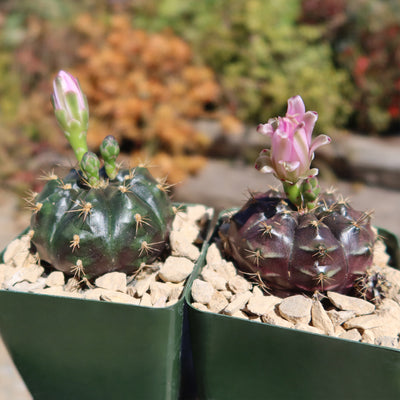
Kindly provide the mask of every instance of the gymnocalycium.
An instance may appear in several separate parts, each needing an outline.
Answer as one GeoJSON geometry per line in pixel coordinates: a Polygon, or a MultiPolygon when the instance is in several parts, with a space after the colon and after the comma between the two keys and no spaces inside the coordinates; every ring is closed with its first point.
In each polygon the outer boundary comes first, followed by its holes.
{"type": "Polygon", "coordinates": [[[78,162],[78,168],[72,169],[66,177],[61,178],[52,173],[45,176],[48,181],[40,194],[34,193],[30,201],[33,212],[31,219],[31,239],[38,252],[40,258],[64,273],[88,280],[108,272],[115,271],[132,273],[142,265],[151,263],[165,250],[174,215],[174,211],[164,185],[154,179],[146,168],[121,169],[116,162],[119,151],[118,144],[113,136],[106,136],[100,147],[100,153],[104,163],[103,167],[95,153],[88,151],[86,136],[88,128],[88,103],[76,78],[64,71],[60,71],[54,81],[54,91],[52,95],[52,102],[57,120],[72,148],[78,162]]]}
{"type": "Polygon", "coordinates": [[[257,131],[271,138],[271,150],[262,150],[254,166],[262,172],[274,174],[283,184],[284,193],[277,190],[270,190],[265,193],[252,193],[250,198],[243,207],[230,218],[229,222],[221,227],[220,232],[226,253],[233,258],[240,270],[257,275],[273,293],[282,296],[307,292],[312,293],[330,290],[348,294],[357,282],[361,281],[371,263],[375,236],[370,224],[370,213],[355,210],[343,199],[330,192],[321,193],[317,178],[318,170],[309,168],[316,149],[320,146],[330,142],[330,138],[322,134],[312,141],[312,132],[318,116],[316,112],[305,110],[304,102],[300,96],[289,98],[286,116],[271,119],[265,124],[259,125],[257,131]]]}

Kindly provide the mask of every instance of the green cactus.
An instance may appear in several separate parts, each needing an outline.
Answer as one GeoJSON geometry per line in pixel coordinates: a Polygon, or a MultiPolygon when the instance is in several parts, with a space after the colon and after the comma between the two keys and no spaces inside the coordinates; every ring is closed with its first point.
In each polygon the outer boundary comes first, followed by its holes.
{"type": "Polygon", "coordinates": [[[280,296],[285,296],[299,292],[321,292],[332,290],[343,293],[349,293],[357,280],[362,278],[372,262],[372,253],[375,237],[370,225],[370,215],[355,210],[344,201],[337,201],[333,194],[323,194],[319,198],[314,209],[300,211],[281,193],[271,190],[265,193],[253,193],[249,201],[235,214],[231,217],[229,223],[219,231],[225,245],[225,252],[234,259],[239,269],[258,275],[272,292],[280,296]]]}
{"type": "MultiPolygon", "coordinates": [[[[114,137],[107,136],[100,147],[105,166],[100,168],[100,161],[94,153],[86,152],[78,158],[80,169],[72,169],[64,179],[51,174],[41,193],[34,196],[30,201],[33,209],[31,220],[31,228],[33,232],[32,243],[36,248],[41,259],[67,274],[89,279],[111,271],[134,272],[142,265],[151,263],[165,250],[174,214],[172,206],[164,186],[156,181],[144,167],[119,170],[114,162],[120,150],[114,137]]],[[[74,147],[74,133],[82,137],[82,131],[72,129],[67,136],[76,154],[79,154],[74,147]]],[[[82,147],[81,139],[76,146],[82,147]]]]}

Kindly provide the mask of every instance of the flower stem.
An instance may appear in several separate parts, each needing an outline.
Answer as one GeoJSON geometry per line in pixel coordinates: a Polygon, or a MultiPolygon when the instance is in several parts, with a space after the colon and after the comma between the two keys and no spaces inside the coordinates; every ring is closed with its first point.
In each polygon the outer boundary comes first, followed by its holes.
{"type": "Polygon", "coordinates": [[[305,180],[292,183],[284,181],[283,184],[284,190],[288,199],[297,207],[310,210],[314,208],[317,204],[318,196],[320,192],[320,187],[318,183],[318,179],[316,177],[312,177],[305,180]]]}
{"type": "Polygon", "coordinates": [[[301,194],[299,182],[293,183],[295,184],[288,182],[284,181],[283,184],[284,190],[288,198],[295,206],[300,207],[302,204],[302,196],[301,194]]]}

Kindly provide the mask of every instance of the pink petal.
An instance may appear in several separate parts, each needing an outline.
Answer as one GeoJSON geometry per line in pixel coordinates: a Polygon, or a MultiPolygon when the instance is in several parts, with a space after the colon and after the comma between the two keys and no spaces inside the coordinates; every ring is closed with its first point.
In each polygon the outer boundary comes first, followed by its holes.
{"type": "Polygon", "coordinates": [[[307,136],[306,132],[304,128],[298,128],[294,134],[293,141],[293,148],[292,161],[297,160],[301,163],[300,171],[306,171],[309,167],[311,162],[309,154],[309,148],[307,140],[307,136]]]}
{"type": "MultiPolygon", "coordinates": [[[[53,84],[56,95],[56,98],[61,95],[56,91],[57,86],[56,81],[58,81],[59,88],[61,89],[64,94],[70,92],[74,92],[77,96],[80,109],[85,109],[86,107],[85,101],[78,81],[75,77],[67,72],[60,70],[53,84]]],[[[58,99],[55,100],[57,105],[60,103],[58,99]]]]}
{"type": "Polygon", "coordinates": [[[286,116],[299,116],[299,119],[301,119],[305,112],[305,107],[304,103],[302,99],[299,95],[289,98],[288,102],[288,106],[286,116]]]}
{"type": "Polygon", "coordinates": [[[289,138],[292,139],[293,137],[294,131],[298,125],[298,121],[294,118],[289,118],[285,117],[283,118],[279,118],[279,130],[280,130],[286,133],[289,138]]]}
{"type": "Polygon", "coordinates": [[[298,161],[294,161],[290,162],[281,160],[280,162],[279,160],[279,164],[282,165],[286,172],[292,172],[296,170],[300,166],[300,162],[298,161]]]}
{"type": "Polygon", "coordinates": [[[303,117],[304,127],[307,134],[308,146],[310,146],[312,137],[312,133],[316,122],[318,118],[318,113],[314,111],[307,111],[304,115],[303,117]]]}
{"type": "Polygon", "coordinates": [[[277,129],[272,137],[271,152],[273,163],[277,162],[280,160],[290,160],[292,152],[292,146],[293,148],[292,142],[288,136],[287,132],[277,129]]]}
{"type": "Polygon", "coordinates": [[[272,137],[273,133],[273,128],[271,124],[269,123],[265,123],[267,124],[259,124],[257,127],[257,132],[263,134],[263,135],[267,135],[272,137]]]}
{"type": "Polygon", "coordinates": [[[325,135],[318,135],[312,142],[310,148],[310,154],[314,153],[315,150],[319,147],[330,143],[331,142],[331,138],[329,136],[325,135]]]}

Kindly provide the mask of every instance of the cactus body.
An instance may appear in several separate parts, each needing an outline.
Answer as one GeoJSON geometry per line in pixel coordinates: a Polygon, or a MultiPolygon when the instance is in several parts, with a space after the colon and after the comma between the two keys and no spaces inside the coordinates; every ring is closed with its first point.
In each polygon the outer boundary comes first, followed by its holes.
{"type": "Polygon", "coordinates": [[[48,181],[43,190],[34,200],[34,212],[31,218],[31,228],[34,232],[32,240],[38,251],[41,259],[67,274],[82,276],[89,279],[110,271],[120,271],[131,273],[139,268],[142,263],[148,264],[154,261],[165,248],[174,213],[169,199],[163,189],[151,176],[146,168],[138,167],[132,170],[120,170],[113,179],[108,179],[104,169],[100,170],[101,185],[90,186],[79,171],[73,170],[63,179],[55,177],[48,181]]]}
{"type": "Polygon", "coordinates": [[[235,261],[238,268],[244,271],[257,274],[275,294],[283,296],[298,292],[310,292],[332,290],[343,293],[349,293],[356,280],[364,275],[367,267],[372,264],[372,250],[375,236],[371,228],[369,215],[355,210],[346,203],[336,201],[333,195],[324,194],[318,199],[316,208],[312,210],[298,210],[283,195],[273,191],[253,194],[251,199],[233,216],[225,230],[221,229],[220,234],[224,241],[226,251],[235,261]]]}

